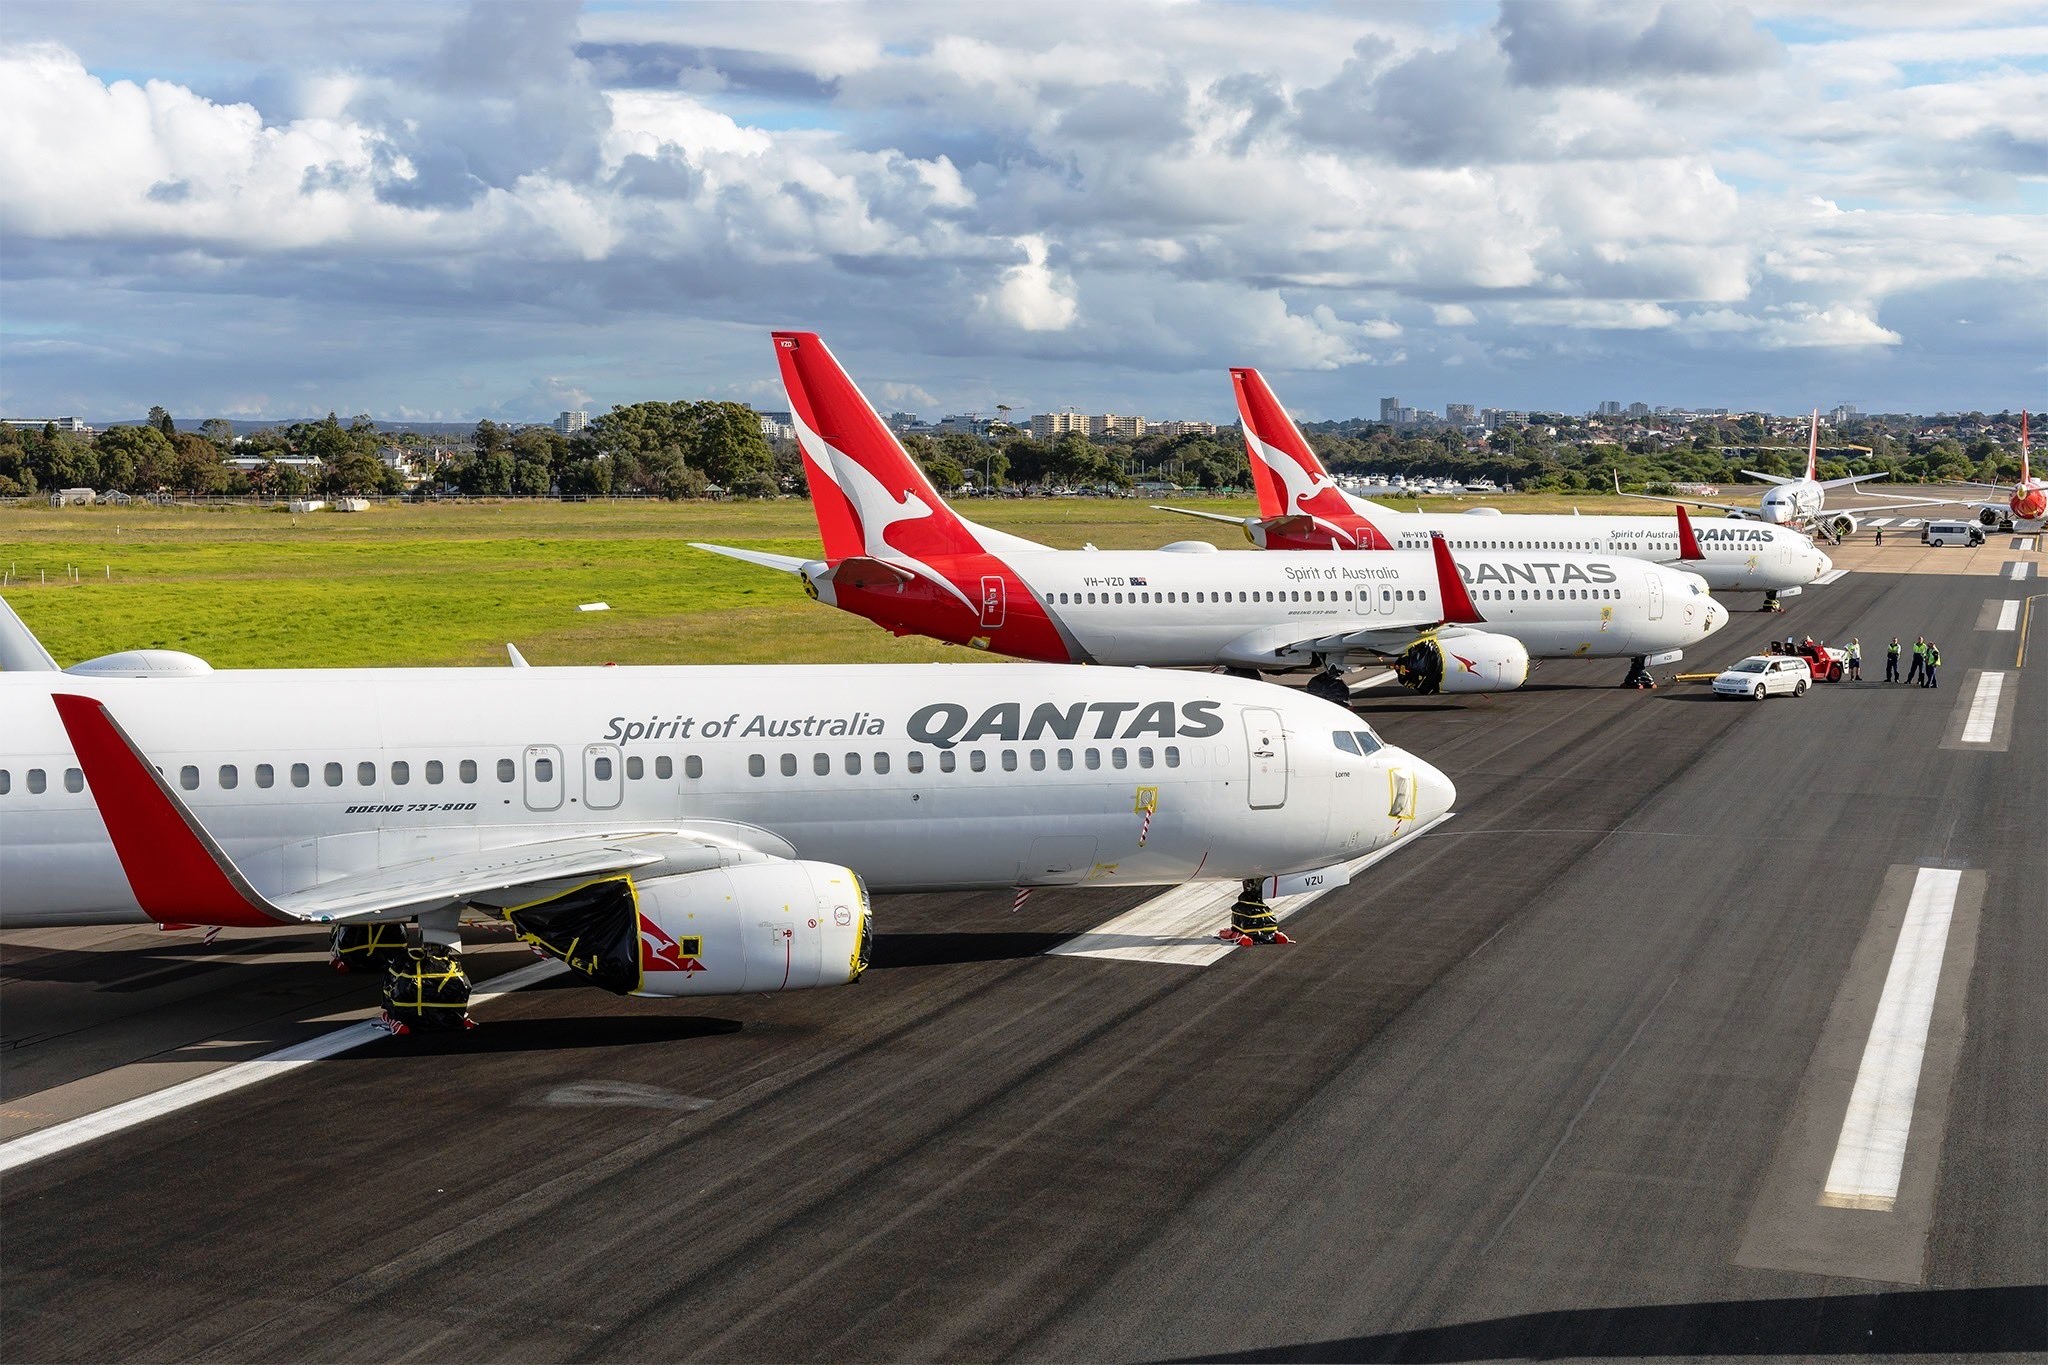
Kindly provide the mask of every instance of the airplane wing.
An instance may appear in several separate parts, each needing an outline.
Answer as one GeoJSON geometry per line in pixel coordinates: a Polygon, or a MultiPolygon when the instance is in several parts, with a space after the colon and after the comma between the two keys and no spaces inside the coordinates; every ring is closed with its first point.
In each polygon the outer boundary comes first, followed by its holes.
{"type": "Polygon", "coordinates": [[[1832,515],[1844,513],[1854,516],[1861,516],[1868,513],[1919,507],[1935,507],[1964,505],[1961,499],[1907,499],[1880,504],[1859,504],[1852,506],[1833,506],[1824,508],[1820,515],[1823,520],[1832,515]]]}
{"type": "Polygon", "coordinates": [[[61,672],[59,666],[4,598],[0,598],[0,671],[15,672],[61,672]]]}
{"type": "Polygon", "coordinates": [[[59,693],[52,696],[129,883],[143,909],[157,920],[253,927],[398,919],[516,887],[623,872],[673,859],[679,839],[703,844],[709,857],[718,847],[749,846],[765,856],[793,856],[788,844],[763,830],[758,840],[747,839],[747,826],[694,830],[685,825],[531,841],[452,856],[414,861],[341,878],[272,898],[256,890],[98,698],[59,693]]]}
{"type": "Polygon", "coordinates": [[[1729,504],[1696,497],[1680,497],[1624,492],[1620,487],[1618,471],[1614,471],[1613,476],[1616,494],[1623,497],[1657,501],[1689,507],[1707,507],[1754,518],[1757,513],[1756,505],[1729,504]]]}

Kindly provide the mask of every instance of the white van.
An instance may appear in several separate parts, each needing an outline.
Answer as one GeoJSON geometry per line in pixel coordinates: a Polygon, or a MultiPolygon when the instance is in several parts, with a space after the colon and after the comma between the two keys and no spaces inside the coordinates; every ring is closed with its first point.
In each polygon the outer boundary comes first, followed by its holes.
{"type": "Polygon", "coordinates": [[[1922,538],[1924,544],[1934,548],[1940,548],[1951,545],[1974,547],[1983,546],[1985,539],[1983,530],[1973,522],[1954,520],[1928,522],[1924,528],[1922,538]]]}

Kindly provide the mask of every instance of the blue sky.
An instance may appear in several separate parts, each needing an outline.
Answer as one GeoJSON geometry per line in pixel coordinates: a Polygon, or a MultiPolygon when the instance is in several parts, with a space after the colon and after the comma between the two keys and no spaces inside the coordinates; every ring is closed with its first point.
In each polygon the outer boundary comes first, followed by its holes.
{"type": "Polygon", "coordinates": [[[13,415],[289,417],[332,410],[385,417],[543,419],[563,407],[710,395],[782,407],[766,330],[792,325],[822,332],[878,405],[927,413],[1074,408],[1228,418],[1227,365],[1258,364],[1304,418],[1373,414],[1380,399],[1584,410],[1604,399],[1793,411],[1847,401],[1871,410],[2041,407],[2048,356],[2048,5],[1776,2],[1539,0],[1447,5],[1038,4],[110,4],[16,0],[0,10],[0,183],[36,188],[0,198],[0,408],[13,415]]]}

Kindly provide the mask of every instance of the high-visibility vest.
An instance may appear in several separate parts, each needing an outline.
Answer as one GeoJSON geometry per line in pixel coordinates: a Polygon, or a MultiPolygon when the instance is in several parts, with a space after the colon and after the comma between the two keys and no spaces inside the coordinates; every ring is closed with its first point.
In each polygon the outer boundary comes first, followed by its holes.
{"type": "Polygon", "coordinates": [[[1894,642],[1887,647],[1887,653],[1889,658],[1895,660],[1899,657],[1901,650],[1900,643],[1894,642]]]}
{"type": "Polygon", "coordinates": [[[1931,645],[1928,647],[1927,660],[1928,665],[1938,666],[1940,662],[1940,654],[1938,649],[1931,645]]]}

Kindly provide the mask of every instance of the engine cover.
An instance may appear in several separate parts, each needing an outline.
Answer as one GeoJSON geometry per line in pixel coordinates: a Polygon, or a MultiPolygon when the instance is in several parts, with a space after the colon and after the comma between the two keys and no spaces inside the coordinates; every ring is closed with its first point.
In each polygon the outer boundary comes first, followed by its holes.
{"type": "Polygon", "coordinates": [[[1515,638],[1488,632],[1475,631],[1415,641],[1395,665],[1398,681],[1419,694],[1493,692],[1517,689],[1526,682],[1530,659],[1525,647],[1515,638]]]}
{"type": "Polygon", "coordinates": [[[1826,523],[1830,531],[1840,537],[1846,537],[1854,534],[1861,524],[1858,518],[1848,512],[1838,512],[1827,515],[1826,523]]]}
{"type": "Polygon", "coordinates": [[[623,875],[591,883],[540,903],[502,912],[525,940],[607,990],[644,996],[688,996],[780,991],[851,983],[866,969],[871,938],[871,914],[864,885],[851,869],[811,861],[777,861],[737,865],[645,880],[623,875]]]}

